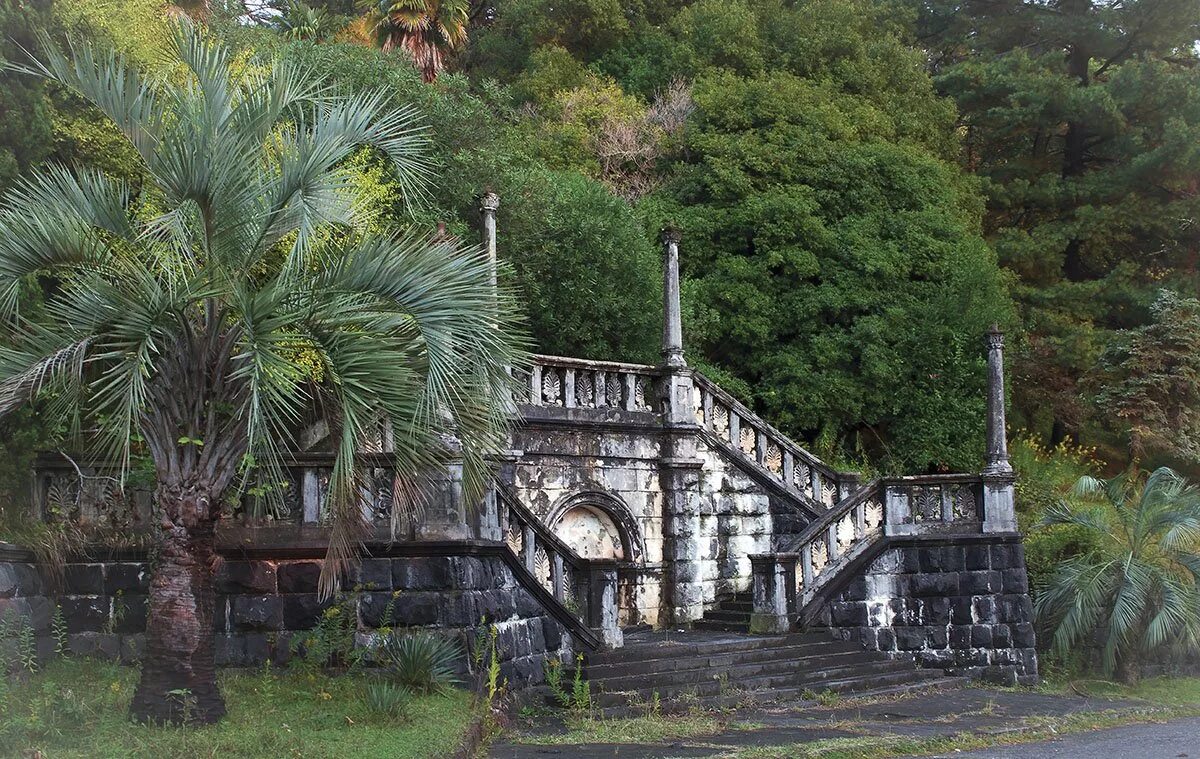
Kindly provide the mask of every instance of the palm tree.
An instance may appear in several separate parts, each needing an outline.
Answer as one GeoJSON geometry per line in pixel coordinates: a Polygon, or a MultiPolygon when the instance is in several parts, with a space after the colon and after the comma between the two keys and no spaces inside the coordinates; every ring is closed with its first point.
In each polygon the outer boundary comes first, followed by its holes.
{"type": "Polygon", "coordinates": [[[359,504],[357,453],[372,424],[391,422],[396,474],[405,484],[461,455],[466,489],[481,493],[486,476],[484,456],[505,435],[512,387],[506,366],[521,360],[513,297],[490,287],[486,254],[411,232],[382,235],[365,232],[344,160],[364,146],[388,157],[408,198],[419,194],[428,175],[424,161],[426,137],[412,109],[390,107],[384,92],[338,97],[311,71],[277,61],[242,63],[184,19],[173,30],[172,50],[179,66],[168,75],[146,78],[116,54],[78,45],[23,67],[79,93],[112,120],[142,157],[146,189],[136,198],[125,183],[90,170],[50,166],[9,192],[0,208],[0,313],[18,337],[0,350],[0,414],[38,395],[56,412],[80,419],[106,454],[126,468],[139,445],[153,462],[159,558],[151,586],[142,674],[130,711],[139,720],[212,722],[224,713],[213,664],[214,531],[224,506],[256,473],[276,483],[302,415],[316,414],[330,426],[334,457],[327,504],[333,520],[320,588],[328,595],[366,530],[359,504]],[[38,315],[16,310],[17,289],[33,278],[56,283],[38,315]]]}
{"type": "Polygon", "coordinates": [[[470,2],[466,0],[380,0],[373,14],[376,42],[385,51],[401,48],[407,52],[426,83],[432,82],[445,67],[446,53],[459,49],[467,41],[467,30],[471,12],[470,2]]]}
{"type": "Polygon", "coordinates": [[[1135,682],[1143,655],[1177,646],[1193,650],[1200,642],[1200,490],[1168,468],[1159,468],[1143,480],[1134,471],[1106,481],[1090,477],[1081,478],[1071,491],[1075,503],[1061,502],[1047,511],[1039,526],[1072,525],[1084,530],[1094,548],[1063,563],[1044,588],[1039,589],[1035,606],[1039,620],[1053,631],[1053,649],[1062,656],[1098,634],[1103,643],[1101,663],[1105,673],[1128,683],[1135,682]]]}

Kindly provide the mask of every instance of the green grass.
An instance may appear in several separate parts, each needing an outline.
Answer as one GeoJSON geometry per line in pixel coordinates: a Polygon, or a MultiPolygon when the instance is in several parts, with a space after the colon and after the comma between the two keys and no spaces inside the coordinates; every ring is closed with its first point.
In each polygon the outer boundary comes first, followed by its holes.
{"type": "Polygon", "coordinates": [[[471,721],[471,696],[461,690],[415,699],[404,719],[373,715],[362,701],[365,677],[358,675],[330,676],[282,672],[222,673],[221,683],[229,714],[220,724],[203,728],[153,727],[129,723],[126,714],[137,676],[137,670],[97,661],[69,659],[54,662],[24,682],[0,687],[0,756],[41,755],[58,758],[145,757],[332,757],[419,759],[450,754],[457,749],[471,721]]]}
{"type": "Polygon", "coordinates": [[[652,744],[670,740],[701,737],[738,729],[751,729],[752,725],[732,722],[718,713],[695,711],[687,714],[653,715],[608,719],[579,716],[567,719],[565,732],[558,733],[535,733],[516,736],[518,742],[530,744],[554,744],[619,743],[652,744]]]}

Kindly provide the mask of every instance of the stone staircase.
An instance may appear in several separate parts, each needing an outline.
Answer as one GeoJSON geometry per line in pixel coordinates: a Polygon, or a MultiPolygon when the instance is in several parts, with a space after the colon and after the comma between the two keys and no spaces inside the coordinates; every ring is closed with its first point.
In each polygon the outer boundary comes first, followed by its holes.
{"type": "Polygon", "coordinates": [[[693,623],[693,629],[705,631],[749,633],[750,619],[753,608],[752,596],[748,590],[722,599],[713,607],[707,610],[702,618],[693,623]]]}
{"type": "MultiPolygon", "coordinates": [[[[584,676],[590,684],[592,703],[599,714],[606,717],[643,713],[656,708],[667,713],[695,708],[722,708],[782,701],[801,701],[840,695],[891,694],[915,689],[958,686],[963,679],[946,677],[940,670],[919,669],[911,661],[891,659],[880,653],[863,650],[858,644],[834,640],[826,633],[816,632],[766,636],[754,636],[707,630],[684,632],[659,631],[628,634],[624,648],[594,652],[586,657],[584,676]]],[[[569,686],[573,672],[565,672],[563,682],[569,686]]],[[[542,694],[553,704],[548,689],[542,694]]]]}

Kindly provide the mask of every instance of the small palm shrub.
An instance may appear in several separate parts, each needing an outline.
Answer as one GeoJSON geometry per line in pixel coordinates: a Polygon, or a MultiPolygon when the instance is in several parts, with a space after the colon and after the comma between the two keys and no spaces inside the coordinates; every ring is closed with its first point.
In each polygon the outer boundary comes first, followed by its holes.
{"type": "Polygon", "coordinates": [[[1200,643],[1200,490],[1169,469],[1162,467],[1145,478],[1132,471],[1107,481],[1085,476],[1077,482],[1070,496],[1049,508],[1038,526],[1072,525],[1088,534],[1090,550],[1064,560],[1037,593],[1035,609],[1042,628],[1052,632],[1052,651],[1063,658],[1095,637],[1101,647],[1101,665],[1105,674],[1129,683],[1136,681],[1141,662],[1147,654],[1196,649],[1200,643]]]}
{"type": "Polygon", "coordinates": [[[377,680],[367,684],[363,692],[364,703],[371,714],[394,719],[405,717],[413,697],[412,691],[402,685],[382,680],[377,680]]]}
{"type": "Polygon", "coordinates": [[[380,655],[381,664],[387,668],[396,682],[417,694],[425,694],[444,691],[460,682],[455,674],[457,662],[460,656],[460,647],[455,641],[428,632],[407,633],[395,633],[387,637],[381,646],[380,655]]]}

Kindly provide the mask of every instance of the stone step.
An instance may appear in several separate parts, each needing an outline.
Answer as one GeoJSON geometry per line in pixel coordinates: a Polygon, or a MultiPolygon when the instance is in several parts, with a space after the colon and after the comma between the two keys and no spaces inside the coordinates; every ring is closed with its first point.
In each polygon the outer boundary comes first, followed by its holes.
{"type": "Polygon", "coordinates": [[[701,698],[735,694],[751,696],[757,701],[795,700],[808,691],[820,692],[828,690],[838,693],[873,690],[934,680],[944,677],[941,671],[916,669],[908,661],[892,660],[885,664],[877,663],[867,666],[858,665],[804,673],[750,678],[734,682],[711,679],[696,682],[655,687],[651,682],[643,687],[620,692],[592,692],[593,703],[600,708],[652,702],[656,695],[661,702],[676,700],[690,701],[701,698]]]}
{"type": "Polygon", "coordinates": [[[750,618],[750,612],[721,609],[707,611],[702,618],[704,621],[719,622],[728,622],[749,624],[750,618]]]}
{"type": "Polygon", "coordinates": [[[801,632],[768,636],[697,634],[684,632],[676,634],[659,634],[652,640],[627,640],[626,645],[620,648],[594,652],[587,656],[589,665],[639,661],[663,658],[676,658],[706,655],[819,643],[840,643],[824,633],[801,632]]]}
{"type": "MultiPolygon", "coordinates": [[[[722,710],[747,705],[748,700],[758,704],[784,702],[814,703],[805,698],[807,692],[813,688],[789,689],[777,689],[769,693],[730,693],[693,700],[672,700],[659,703],[660,714],[686,713],[697,707],[708,710],[722,710]]],[[[971,682],[968,678],[943,676],[890,685],[877,688],[861,688],[855,681],[848,681],[839,689],[829,688],[850,698],[885,698],[917,692],[926,693],[963,687],[971,682]]],[[[607,719],[624,717],[643,716],[651,712],[651,704],[640,704],[634,705],[621,705],[596,708],[596,716],[607,719]]]]}
{"type": "Polygon", "coordinates": [[[744,622],[731,622],[710,620],[702,618],[693,623],[693,629],[704,631],[715,631],[745,633],[749,633],[749,624],[748,620],[744,622]]]}
{"type": "Polygon", "coordinates": [[[584,670],[594,688],[604,692],[634,690],[652,683],[658,688],[723,679],[728,683],[735,684],[761,679],[783,680],[793,676],[819,675],[826,672],[840,671],[913,669],[908,661],[897,661],[881,657],[865,661],[860,652],[845,652],[840,654],[818,653],[794,659],[778,659],[755,662],[738,662],[727,666],[689,667],[667,672],[637,673],[599,677],[584,670]]]}
{"type": "Polygon", "coordinates": [[[753,612],[753,605],[751,601],[723,601],[717,605],[717,610],[724,611],[739,612],[749,614],[753,612]]]}
{"type": "Polygon", "coordinates": [[[616,662],[605,664],[586,664],[584,670],[591,679],[641,674],[646,676],[666,672],[714,667],[723,667],[773,661],[785,662],[813,656],[827,656],[856,655],[867,661],[885,657],[877,652],[867,652],[855,643],[827,640],[822,642],[800,643],[794,645],[709,653],[699,653],[689,656],[675,656],[665,649],[661,658],[616,662]]]}

